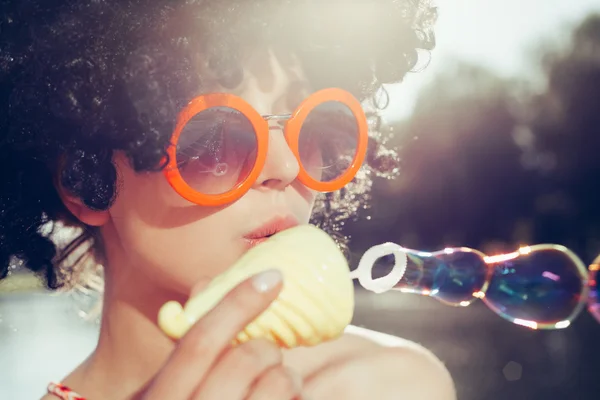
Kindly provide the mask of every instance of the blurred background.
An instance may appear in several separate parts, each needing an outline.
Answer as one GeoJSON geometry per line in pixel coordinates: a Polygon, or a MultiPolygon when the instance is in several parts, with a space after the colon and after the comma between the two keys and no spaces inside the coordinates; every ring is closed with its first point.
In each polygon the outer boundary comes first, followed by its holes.
{"type": "MultiPolygon", "coordinates": [[[[600,3],[596,0],[439,0],[440,16],[437,31],[438,45],[425,69],[409,75],[403,84],[386,87],[391,99],[383,120],[395,132],[391,143],[399,149],[403,165],[398,179],[375,181],[371,210],[362,211],[357,221],[347,224],[354,264],[367,248],[389,240],[417,250],[432,251],[451,246],[469,246],[490,254],[513,251],[523,244],[556,243],[569,247],[588,264],[600,253],[600,3]]],[[[355,324],[415,340],[433,351],[446,363],[456,381],[460,400],[557,399],[600,399],[600,326],[586,311],[567,329],[556,331],[536,331],[501,320],[479,301],[468,307],[448,307],[430,298],[396,292],[379,295],[358,291],[355,324]]],[[[35,279],[16,268],[9,279],[0,284],[0,399],[39,399],[48,381],[61,378],[94,349],[98,326],[79,317],[80,302],[71,296],[49,294],[37,288],[35,279]]]]}

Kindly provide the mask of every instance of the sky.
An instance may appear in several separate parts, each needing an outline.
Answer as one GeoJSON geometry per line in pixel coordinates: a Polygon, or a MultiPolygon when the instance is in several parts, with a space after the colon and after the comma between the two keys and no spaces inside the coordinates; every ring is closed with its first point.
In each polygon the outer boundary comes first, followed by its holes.
{"type": "Polygon", "coordinates": [[[431,61],[425,70],[410,74],[402,84],[388,86],[391,102],[384,114],[386,119],[393,120],[405,118],[410,115],[420,89],[434,78],[450,60],[458,60],[485,66],[504,76],[511,76],[530,73],[535,66],[530,49],[541,41],[565,41],[568,28],[575,25],[589,13],[600,12],[600,0],[437,0],[439,19],[436,27],[437,47],[431,54],[431,61]]]}

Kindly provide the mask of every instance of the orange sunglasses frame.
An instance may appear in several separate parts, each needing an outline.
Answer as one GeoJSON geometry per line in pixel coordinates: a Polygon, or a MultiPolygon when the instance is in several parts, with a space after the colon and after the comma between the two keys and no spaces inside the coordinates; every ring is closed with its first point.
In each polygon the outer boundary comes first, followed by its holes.
{"type": "MultiPolygon", "coordinates": [[[[243,196],[256,181],[264,166],[266,160],[269,140],[269,124],[265,117],[260,115],[251,105],[241,98],[232,94],[218,93],[213,93],[196,97],[183,109],[178,118],[177,123],[171,138],[171,144],[168,148],[169,162],[164,170],[165,176],[170,185],[180,196],[193,203],[204,206],[218,206],[233,202],[243,196]],[[188,185],[183,178],[177,166],[177,143],[182,132],[187,123],[196,115],[201,112],[214,107],[227,107],[238,111],[247,117],[254,130],[257,141],[257,153],[255,163],[247,178],[240,182],[229,191],[221,194],[211,195],[200,193],[188,185]]],[[[298,161],[300,169],[297,179],[311,189],[323,192],[330,192],[340,189],[352,180],[363,163],[366,154],[368,142],[368,126],[366,117],[359,101],[350,93],[338,88],[329,88],[316,92],[304,100],[291,115],[283,128],[286,141],[298,161]],[[303,167],[299,152],[299,137],[302,125],[312,110],[318,106],[329,101],[337,101],[347,106],[355,117],[358,128],[358,142],[354,158],[349,168],[338,178],[329,182],[321,182],[313,179],[303,167]]]]}

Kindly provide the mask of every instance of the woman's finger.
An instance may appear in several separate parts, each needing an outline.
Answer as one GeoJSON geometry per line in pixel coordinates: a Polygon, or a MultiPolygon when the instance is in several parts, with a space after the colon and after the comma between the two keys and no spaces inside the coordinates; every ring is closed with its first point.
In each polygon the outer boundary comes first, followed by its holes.
{"type": "Polygon", "coordinates": [[[281,364],[283,356],[280,349],[273,343],[264,339],[259,340],[253,340],[231,349],[225,353],[209,373],[198,389],[195,400],[230,399],[245,399],[253,383],[266,371],[281,364]]]}
{"type": "Polygon", "coordinates": [[[235,337],[254,319],[264,311],[277,296],[281,288],[282,274],[276,270],[268,270],[246,280],[229,292],[219,304],[196,323],[180,341],[167,362],[155,378],[147,393],[152,394],[151,399],[187,399],[191,397],[221,353],[229,348],[235,337]]]}
{"type": "Polygon", "coordinates": [[[302,380],[299,374],[288,368],[281,365],[272,368],[260,377],[253,387],[246,400],[290,400],[301,399],[302,385],[302,380]]]}

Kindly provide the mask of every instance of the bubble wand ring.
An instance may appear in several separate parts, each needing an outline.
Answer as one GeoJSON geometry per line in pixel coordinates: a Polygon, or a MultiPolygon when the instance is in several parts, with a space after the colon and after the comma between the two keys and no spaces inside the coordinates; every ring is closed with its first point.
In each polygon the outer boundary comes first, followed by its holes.
{"type": "Polygon", "coordinates": [[[362,287],[376,293],[382,293],[392,289],[397,284],[398,284],[405,274],[408,263],[408,256],[404,249],[400,246],[394,243],[385,243],[370,248],[365,253],[361,259],[357,268],[350,273],[350,277],[358,280],[362,287]],[[395,259],[394,267],[390,273],[383,278],[372,279],[371,272],[376,260],[385,255],[393,255],[395,259]]]}

